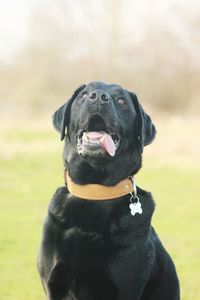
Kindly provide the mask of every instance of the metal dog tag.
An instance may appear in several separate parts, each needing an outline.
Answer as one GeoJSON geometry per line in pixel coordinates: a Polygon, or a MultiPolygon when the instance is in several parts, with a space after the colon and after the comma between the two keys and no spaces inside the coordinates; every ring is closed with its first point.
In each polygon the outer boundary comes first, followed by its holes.
{"type": "MultiPolygon", "coordinates": [[[[142,214],[143,210],[142,209],[141,204],[138,197],[137,198],[137,202],[134,203],[130,203],[129,207],[131,211],[131,213],[134,217],[136,213],[142,214]]],[[[134,200],[136,199],[135,197],[134,200]]]]}
{"type": "Polygon", "coordinates": [[[134,180],[132,180],[133,182],[133,193],[130,193],[131,197],[130,198],[130,203],[129,207],[131,211],[131,213],[134,217],[136,213],[142,214],[143,210],[138,196],[137,195],[137,188],[134,180]]]}

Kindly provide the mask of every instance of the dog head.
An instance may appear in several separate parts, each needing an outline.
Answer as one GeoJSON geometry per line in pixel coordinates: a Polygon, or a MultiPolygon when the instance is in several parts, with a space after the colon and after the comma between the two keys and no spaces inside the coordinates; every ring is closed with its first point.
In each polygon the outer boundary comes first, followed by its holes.
{"type": "Polygon", "coordinates": [[[54,113],[53,118],[54,127],[61,133],[61,140],[65,139],[64,158],[65,167],[68,167],[71,174],[75,172],[77,177],[79,172],[87,167],[90,174],[88,182],[94,177],[94,171],[99,172],[96,181],[100,180],[104,177],[111,176],[111,172],[114,172],[111,177],[115,178],[116,168],[121,175],[122,179],[137,172],[141,165],[141,158],[143,147],[151,143],[156,135],[156,131],[151,119],[145,112],[139,103],[137,97],[134,93],[130,92],[118,85],[114,84],[106,84],[102,82],[93,82],[86,85],[81,85],[67,102],[54,113]]]}

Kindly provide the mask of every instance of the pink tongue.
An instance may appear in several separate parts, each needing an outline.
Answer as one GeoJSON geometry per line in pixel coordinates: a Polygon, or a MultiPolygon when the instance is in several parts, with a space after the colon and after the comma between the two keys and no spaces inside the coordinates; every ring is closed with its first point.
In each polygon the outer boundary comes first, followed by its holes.
{"type": "Polygon", "coordinates": [[[116,149],[115,144],[112,139],[111,136],[104,132],[88,132],[87,135],[88,138],[91,139],[98,139],[100,141],[101,147],[105,149],[110,156],[114,156],[115,154],[116,149]]]}

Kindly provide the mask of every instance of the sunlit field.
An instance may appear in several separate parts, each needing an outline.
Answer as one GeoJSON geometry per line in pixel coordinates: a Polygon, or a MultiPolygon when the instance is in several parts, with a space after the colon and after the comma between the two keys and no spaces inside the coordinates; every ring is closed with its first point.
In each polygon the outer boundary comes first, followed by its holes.
{"type": "MultiPolygon", "coordinates": [[[[48,127],[33,124],[31,128],[17,126],[12,128],[3,127],[0,136],[0,199],[1,203],[0,216],[1,223],[0,236],[0,300],[34,300],[45,299],[42,288],[36,268],[36,258],[41,237],[42,225],[47,209],[48,203],[57,187],[63,185],[61,152],[62,145],[56,132],[48,127]]],[[[199,215],[200,207],[199,195],[200,191],[200,166],[195,162],[194,155],[190,152],[185,158],[175,150],[175,158],[172,149],[166,156],[166,150],[154,142],[144,153],[143,168],[136,177],[137,185],[152,192],[156,203],[156,210],[153,217],[153,223],[164,244],[173,258],[176,265],[181,285],[182,300],[198,300],[200,293],[199,279],[200,275],[200,219],[199,215]]],[[[170,142],[170,134],[167,138],[170,142]]]]}

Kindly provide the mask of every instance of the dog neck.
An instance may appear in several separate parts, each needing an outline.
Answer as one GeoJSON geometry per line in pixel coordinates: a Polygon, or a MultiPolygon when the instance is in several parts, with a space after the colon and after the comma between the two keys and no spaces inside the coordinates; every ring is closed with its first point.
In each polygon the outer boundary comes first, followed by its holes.
{"type": "Polygon", "coordinates": [[[132,177],[130,177],[121,181],[117,184],[113,186],[107,186],[99,184],[87,184],[83,185],[77,184],[73,182],[68,173],[67,170],[64,170],[64,177],[65,183],[70,193],[75,196],[82,199],[91,200],[99,200],[99,201],[115,199],[135,192],[135,185],[132,177]]]}

